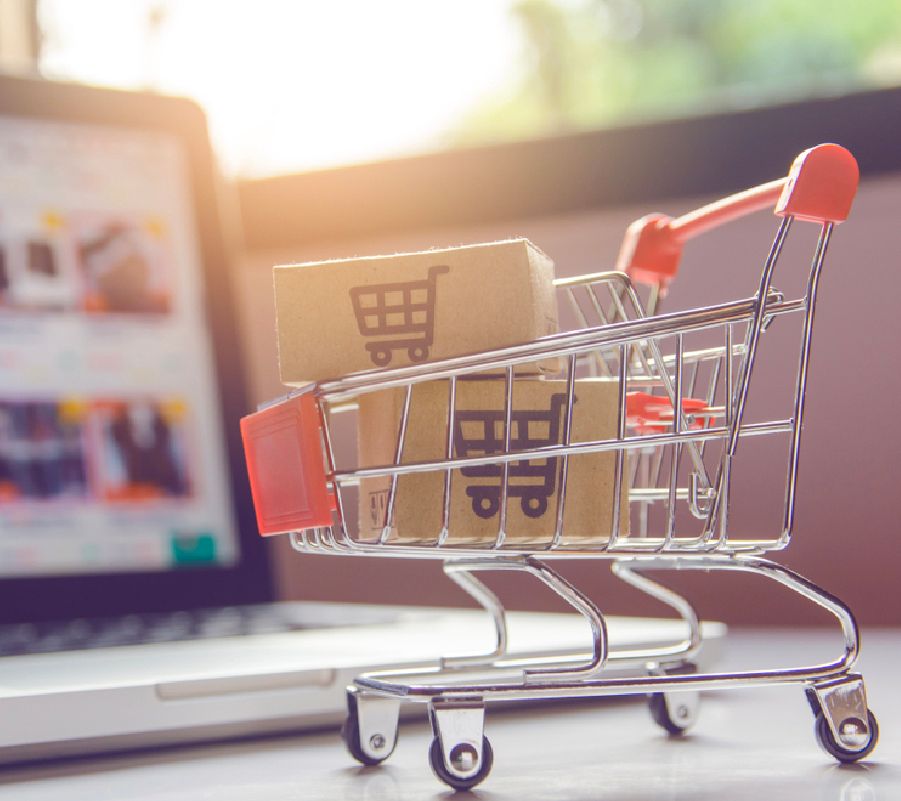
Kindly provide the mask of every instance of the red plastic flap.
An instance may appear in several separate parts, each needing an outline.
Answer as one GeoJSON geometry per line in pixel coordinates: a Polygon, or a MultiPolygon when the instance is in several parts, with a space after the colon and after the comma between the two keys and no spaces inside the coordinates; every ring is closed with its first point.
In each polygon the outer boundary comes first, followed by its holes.
{"type": "Polygon", "coordinates": [[[327,486],[322,451],[318,403],[310,392],[283,402],[243,418],[240,423],[250,484],[260,533],[265,536],[331,525],[334,499],[327,486]]]}
{"type": "MultiPolygon", "coordinates": [[[[653,396],[643,392],[637,391],[627,393],[626,408],[627,423],[637,429],[640,434],[649,434],[660,433],[671,427],[673,422],[673,404],[667,397],[653,396]]],[[[695,417],[689,428],[695,430],[712,424],[713,416],[704,400],[689,398],[682,398],[682,408],[684,414],[695,417]]]]}
{"type": "Polygon", "coordinates": [[[859,174],[857,162],[849,151],[836,144],[821,144],[802,152],[793,162],[786,185],[776,205],[775,214],[782,216],[791,216],[806,221],[839,223],[847,219],[858,186],[859,174]]]}

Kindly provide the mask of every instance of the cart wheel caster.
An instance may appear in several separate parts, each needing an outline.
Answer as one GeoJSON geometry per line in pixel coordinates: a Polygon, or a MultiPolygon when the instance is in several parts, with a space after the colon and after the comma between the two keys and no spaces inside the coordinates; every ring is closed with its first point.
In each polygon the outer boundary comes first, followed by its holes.
{"type": "MultiPolygon", "coordinates": [[[[866,731],[861,737],[863,744],[859,750],[851,750],[838,742],[835,737],[824,714],[820,712],[816,715],[815,726],[815,733],[818,744],[829,754],[840,762],[846,764],[855,762],[864,758],[870,754],[877,745],[879,734],[878,722],[874,714],[868,708],[866,731]]],[[[862,731],[861,721],[856,721],[858,725],[854,725],[856,719],[850,719],[843,722],[843,726],[853,738],[855,729],[862,731]]]]}
{"type": "Polygon", "coordinates": [[[868,756],[877,745],[879,733],[878,721],[868,707],[863,678],[858,674],[849,674],[838,679],[808,687],[805,692],[815,719],[815,735],[819,745],[829,754],[841,763],[853,763],[868,756]]]}
{"type": "MultiPolygon", "coordinates": [[[[487,737],[483,737],[481,763],[475,773],[464,778],[453,775],[446,767],[439,738],[435,737],[432,741],[429,753],[429,761],[432,769],[437,778],[454,789],[459,791],[470,790],[482,782],[488,776],[493,764],[493,752],[490,742],[487,737]]],[[[451,750],[451,759],[460,770],[471,770],[471,763],[475,756],[475,749],[469,743],[460,743],[451,750]]]]}
{"type": "Polygon", "coordinates": [[[349,691],[347,695],[348,714],[341,728],[341,736],[348,751],[353,758],[364,766],[375,766],[386,760],[394,751],[397,741],[397,716],[399,709],[399,703],[380,698],[368,699],[362,703],[372,707],[371,711],[367,708],[367,722],[378,724],[376,728],[386,731],[376,731],[368,736],[365,749],[361,734],[360,703],[357,692],[349,691]],[[389,706],[394,708],[382,709],[389,706]],[[391,718],[393,713],[393,727],[391,718]]]}
{"type": "Polygon", "coordinates": [[[648,699],[648,706],[651,716],[655,723],[672,736],[681,736],[695,723],[697,713],[695,708],[697,704],[691,705],[688,699],[679,697],[685,693],[668,695],[664,693],[652,693],[648,699]]]}
{"type": "MultiPolygon", "coordinates": [[[[700,704],[700,694],[696,691],[687,690],[676,692],[656,692],[648,695],[648,708],[654,722],[672,736],[680,736],[686,733],[697,721],[700,704]]],[[[697,667],[690,662],[678,667],[665,669],[661,671],[664,675],[683,675],[697,673],[697,667]]]]}

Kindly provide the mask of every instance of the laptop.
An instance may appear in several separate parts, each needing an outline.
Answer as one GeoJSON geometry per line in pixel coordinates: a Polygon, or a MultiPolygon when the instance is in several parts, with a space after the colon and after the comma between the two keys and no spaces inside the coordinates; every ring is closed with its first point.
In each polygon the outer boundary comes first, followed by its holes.
{"type": "MultiPolygon", "coordinates": [[[[227,270],[238,226],[223,202],[202,112],[190,100],[0,76],[0,760],[5,762],[317,727],[339,722],[345,714],[344,688],[359,672],[399,662],[425,664],[447,651],[491,650],[492,622],[479,611],[275,602],[275,590],[265,542],[257,535],[239,440],[238,418],[248,412],[227,270]]],[[[587,627],[577,616],[513,613],[510,620],[513,653],[552,657],[588,647],[587,627]]],[[[611,643],[637,647],[678,640],[683,632],[676,622],[612,619],[611,643]]],[[[707,634],[716,640],[724,629],[708,624],[707,634]]]]}

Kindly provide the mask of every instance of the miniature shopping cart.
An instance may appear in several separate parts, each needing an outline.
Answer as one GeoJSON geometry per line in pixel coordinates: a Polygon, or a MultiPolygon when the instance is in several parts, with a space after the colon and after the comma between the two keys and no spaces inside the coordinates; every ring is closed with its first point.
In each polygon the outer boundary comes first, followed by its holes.
{"type": "Polygon", "coordinates": [[[436,265],[429,268],[428,277],[422,280],[389,283],[351,288],[350,295],[360,335],[372,339],[365,346],[373,363],[380,367],[390,364],[393,350],[406,349],[410,360],[415,363],[422,362],[428,358],[429,350],[433,342],[436,284],[438,275],[448,272],[449,268],[445,265],[436,265]]]}
{"type": "MultiPolygon", "coordinates": [[[[838,145],[820,145],[799,155],[788,177],[728,198],[680,218],[647,217],[630,227],[616,271],[557,281],[577,309],[580,328],[516,346],[399,368],[367,371],[307,387],[243,420],[242,428],[260,530],[263,534],[287,532],[299,552],[441,559],[446,573],[488,611],[494,625],[496,645],[488,654],[446,657],[429,669],[401,667],[359,676],[349,688],[344,738],[351,755],[368,766],[382,762],[395,750],[401,701],[428,705],[434,737],[428,758],[437,777],[456,789],[472,788],[489,773],[494,755],[484,732],[485,706],[494,701],[647,694],[654,720],[670,733],[682,733],[695,722],[700,690],[795,684],[805,687],[820,745],[840,762],[855,762],[873,751],[879,732],[860,675],[850,672],[858,655],[858,628],[847,605],[763,554],[787,547],[793,528],[802,425],[818,282],[834,226],[847,218],[859,177],[854,157],[838,145]],[[698,617],[688,601],[643,573],[672,569],[754,574],[790,589],[838,618],[845,648],[833,661],[788,668],[700,674],[692,661],[703,644],[698,617]],[[653,308],[675,273],[684,241],[718,224],[763,207],[774,207],[780,222],[754,294],[741,299],[678,312],[647,314],[643,288],[652,283],[653,308]],[[535,576],[586,618],[592,635],[588,653],[539,664],[509,656],[503,605],[475,574],[487,571],[514,571],[535,576]],[[605,617],[595,604],[550,566],[554,558],[607,558],[615,576],[672,608],[685,623],[685,638],[668,646],[627,652],[608,647],[605,617]],[[488,476],[494,484],[488,505],[503,510],[523,499],[517,466],[551,466],[544,478],[551,530],[538,544],[508,536],[509,515],[497,514],[496,535],[488,543],[453,536],[452,488],[467,476],[488,476]],[[372,466],[338,464],[332,428],[353,419],[356,401],[364,394],[389,389],[404,393],[392,463],[372,466]],[[574,463],[588,454],[613,455],[612,520],[600,521],[594,539],[570,539],[564,510],[574,499],[568,478],[574,463]],[[560,406],[549,413],[560,424],[541,442],[518,435],[512,399],[517,377],[556,359],[565,388],[560,406]],[[457,381],[486,371],[501,375],[506,389],[501,426],[477,448],[461,441],[457,381]],[[772,475],[779,481],[775,503],[754,503],[774,513],[771,533],[739,531],[730,511],[743,488],[742,454],[763,444],[773,455],[772,475]],[[412,461],[404,456],[413,387],[439,378],[446,382],[448,403],[434,424],[446,433],[444,451],[433,459],[412,461]],[[590,376],[613,384],[617,401],[615,434],[604,438],[576,437],[573,421],[584,405],[575,403],[576,382],[590,376]],[[433,503],[442,513],[434,530],[418,531],[416,540],[396,537],[396,510],[404,479],[415,474],[437,475],[433,503]],[[775,267],[794,221],[813,222],[819,235],[798,296],[791,300],[773,284],[775,267]],[[376,477],[388,485],[380,531],[360,533],[351,513],[361,484],[376,477]],[[793,342],[798,365],[781,385],[753,380],[772,342],[781,353],[793,342]],[[760,389],[767,404],[754,406],[760,389]]],[[[754,490],[767,477],[754,476],[754,490]]]]}
{"type": "MultiPolygon", "coordinates": [[[[554,495],[558,460],[553,457],[541,460],[523,460],[511,463],[508,468],[507,498],[520,498],[521,511],[528,517],[541,517],[547,510],[549,497],[554,495]]],[[[505,410],[459,410],[455,416],[455,433],[456,455],[465,458],[473,456],[503,453],[505,444],[505,410]],[[466,437],[466,430],[474,425],[479,432],[479,437],[466,437]]],[[[556,393],[551,396],[549,410],[512,410],[510,423],[512,428],[510,443],[512,450],[526,450],[544,447],[558,443],[563,407],[566,401],[565,393],[556,393]],[[533,433],[534,427],[546,433],[542,436],[533,433]]],[[[473,513],[488,520],[499,513],[504,471],[502,465],[489,463],[460,468],[460,474],[466,479],[488,479],[489,483],[473,483],[466,487],[466,493],[472,500],[473,513]]]]}

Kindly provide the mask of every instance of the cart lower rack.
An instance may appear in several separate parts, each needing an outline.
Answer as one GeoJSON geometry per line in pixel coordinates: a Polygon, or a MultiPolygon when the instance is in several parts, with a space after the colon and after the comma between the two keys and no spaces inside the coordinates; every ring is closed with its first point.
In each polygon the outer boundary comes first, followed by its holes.
{"type": "Polygon", "coordinates": [[[797,683],[806,689],[820,746],[841,762],[854,762],[871,753],[879,735],[860,674],[852,673],[859,647],[859,632],[849,607],[816,585],[763,555],[786,548],[791,538],[814,313],[820,273],[834,226],[847,218],[859,177],[853,157],[838,145],[820,145],[799,155],[788,176],[674,219],[653,214],[630,227],[617,271],[557,281],[572,301],[582,328],[509,348],[399,368],[374,370],[309,386],[241,421],[259,528],[265,534],[288,532],[296,550],[311,553],[441,559],[446,574],[479,603],[493,620],[496,642],[489,654],[445,657],[430,670],[400,668],[359,676],[349,689],[344,741],[353,757],[369,766],[387,759],[395,748],[402,701],[427,703],[434,734],[429,760],[437,777],[457,790],[474,787],[489,773],[494,755],[484,732],[485,704],[501,700],[647,694],[654,720],[672,735],[686,731],[696,720],[700,690],[797,683]],[[693,662],[703,643],[697,614],[687,600],[644,573],[671,569],[752,574],[790,589],[836,616],[845,642],[842,652],[828,663],[731,673],[698,673],[693,662]],[[722,222],[769,205],[781,219],[752,297],[681,312],[659,313],[656,307],[676,269],[684,241],[722,222]],[[477,575],[489,571],[515,571],[533,576],[584,616],[591,634],[586,653],[540,664],[508,657],[504,606],[477,575]],[[554,558],[609,560],[615,576],[668,606],[685,622],[685,637],[667,647],[626,652],[608,648],[604,613],[549,565],[554,558]],[[391,463],[340,465],[333,431],[352,420],[361,398],[379,390],[403,394],[391,463]],[[743,485],[739,444],[775,445],[774,460],[784,471],[770,533],[736,533],[730,519],[730,503],[743,485]],[[794,319],[797,368],[785,382],[782,415],[771,402],[754,411],[749,391],[771,327],[779,350],[787,347],[780,331],[794,319]],[[817,223],[820,233],[800,297],[789,299],[773,285],[774,272],[793,220],[817,223]],[[418,386],[437,382],[446,401],[430,426],[442,433],[441,452],[424,459],[409,457],[418,386]],[[556,361],[560,388],[543,408],[524,413],[515,407],[520,375],[556,361]],[[615,401],[613,430],[587,433],[578,425],[586,379],[605,386],[615,401]],[[576,477],[585,464],[602,465],[603,480],[588,492],[608,503],[589,531],[574,532],[572,510],[586,501],[576,477]],[[465,381],[494,373],[500,400],[492,410],[463,408],[465,381]],[[435,507],[434,525],[405,531],[401,514],[415,487],[435,507]],[[376,485],[375,534],[356,527],[351,510],[376,485]],[[461,494],[484,526],[478,536],[460,536],[458,498],[461,494]],[[550,521],[542,530],[517,528],[534,516],[550,521]],[[649,317],[638,293],[642,283],[651,283],[649,317]],[[628,677],[608,675],[610,668],[633,668],[628,677]]]}

